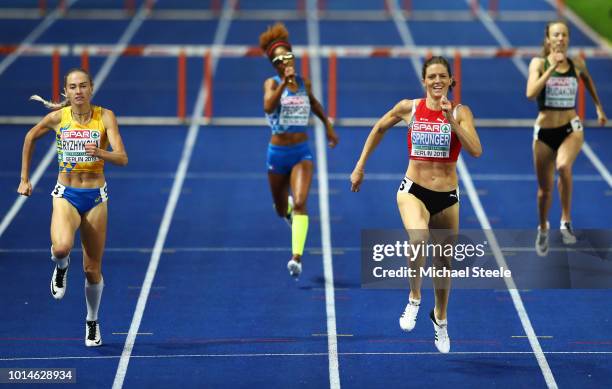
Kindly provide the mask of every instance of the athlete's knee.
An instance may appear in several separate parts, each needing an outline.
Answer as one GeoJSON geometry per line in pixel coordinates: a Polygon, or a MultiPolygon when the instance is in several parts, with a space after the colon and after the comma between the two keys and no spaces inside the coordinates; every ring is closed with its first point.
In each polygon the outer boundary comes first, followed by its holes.
{"type": "Polygon", "coordinates": [[[284,205],[276,203],[274,205],[275,213],[280,217],[285,217],[287,213],[287,205],[284,205]]]}
{"type": "Polygon", "coordinates": [[[307,204],[306,197],[307,196],[296,196],[298,197],[294,198],[294,202],[293,209],[295,213],[300,214],[305,214],[307,211],[306,202],[307,204]]]}
{"type": "Polygon", "coordinates": [[[451,257],[446,257],[442,256],[442,257],[437,256],[435,257],[434,257],[432,262],[436,268],[448,268],[450,269],[452,264],[451,257]]]}
{"type": "Polygon", "coordinates": [[[567,178],[571,177],[572,173],[572,164],[568,162],[562,162],[557,165],[557,169],[559,173],[560,177],[567,178]]]}
{"type": "Polygon", "coordinates": [[[72,248],[72,245],[68,242],[57,242],[52,245],[52,253],[55,258],[64,258],[69,256],[72,248]]]}
{"type": "Polygon", "coordinates": [[[539,199],[547,199],[551,197],[552,197],[552,187],[544,186],[543,188],[542,186],[538,188],[538,192],[537,194],[539,199]]]}
{"type": "Polygon", "coordinates": [[[430,233],[426,223],[418,223],[417,225],[422,224],[424,226],[420,227],[413,227],[407,230],[408,235],[409,239],[411,245],[423,245],[428,243],[430,237],[430,233]]]}
{"type": "Polygon", "coordinates": [[[85,275],[87,279],[90,283],[97,283],[100,281],[101,277],[101,266],[98,264],[85,264],[84,269],[85,275]]]}

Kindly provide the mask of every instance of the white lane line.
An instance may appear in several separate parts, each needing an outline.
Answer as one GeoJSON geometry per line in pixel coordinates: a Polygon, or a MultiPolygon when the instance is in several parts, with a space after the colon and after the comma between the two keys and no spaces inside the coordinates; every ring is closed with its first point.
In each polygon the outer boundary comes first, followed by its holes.
{"type": "MultiPolygon", "coordinates": [[[[212,252],[221,253],[225,252],[230,253],[238,252],[242,253],[267,252],[286,252],[292,248],[288,246],[286,247],[279,246],[275,247],[242,247],[205,246],[201,247],[165,247],[162,253],[191,252],[212,252]]],[[[612,247],[605,246],[603,247],[578,247],[574,248],[566,247],[550,247],[549,252],[564,252],[568,253],[577,252],[593,252],[600,253],[612,251],[612,247]]],[[[143,253],[147,254],[153,251],[155,247],[107,247],[104,252],[119,252],[123,253],[130,252],[143,253]]],[[[12,253],[16,254],[35,253],[44,253],[49,251],[49,247],[45,248],[10,248],[6,249],[0,248],[0,253],[12,253]]],[[[502,246],[500,251],[509,253],[516,252],[535,252],[534,246],[502,246]]],[[[332,254],[341,254],[345,252],[360,252],[362,248],[358,246],[348,247],[339,247],[337,246],[332,249],[332,254]]],[[[322,255],[322,249],[319,247],[306,247],[305,250],[314,255],[322,255]]],[[[74,248],[72,252],[82,252],[81,248],[74,248]]],[[[491,251],[485,251],[485,255],[490,255],[491,251]]],[[[140,288],[140,286],[132,288],[140,288]]],[[[334,289],[339,290],[339,288],[334,289]]]]}
{"type": "MultiPolygon", "coordinates": [[[[319,194],[319,205],[321,221],[321,238],[322,242],[326,308],[329,374],[330,388],[337,389],[341,387],[340,383],[338,353],[334,283],[329,204],[328,174],[326,149],[327,145],[325,131],[321,122],[317,121],[315,127],[317,178],[319,194]]],[[[323,95],[321,71],[321,64],[317,49],[319,45],[319,34],[317,0],[308,0],[307,7],[307,20],[308,48],[310,56],[313,94],[319,97],[323,95]]]]}
{"type": "Polygon", "coordinates": [[[112,53],[105,61],[93,80],[94,86],[94,92],[96,91],[96,87],[104,82],[113,67],[121,55],[123,51],[128,45],[137,31],[148,17],[149,13],[147,6],[143,4],[126,29],[123,33],[117,44],[113,46],[112,53]]]}
{"type": "MultiPolygon", "coordinates": [[[[170,195],[164,213],[142,287],[117,369],[112,388],[117,389],[122,389],[131,355],[142,319],[148,298],[161,256],[164,251],[164,246],[170,227],[175,209],[178,202],[200,127],[198,119],[202,116],[202,108],[207,98],[207,89],[202,85],[194,106],[192,116],[192,124],[189,129],[170,195]]],[[[234,0],[229,0],[225,2],[214,39],[214,45],[222,45],[225,41],[233,15],[234,5],[234,0]]],[[[219,58],[213,54],[212,61],[212,69],[213,75],[219,58]]]]}
{"type": "MultiPolygon", "coordinates": [[[[21,54],[25,51],[55,22],[62,17],[62,11],[59,7],[47,15],[39,25],[27,35],[15,51],[3,59],[0,63],[0,75],[2,75],[7,68],[16,61],[21,54]]],[[[77,0],[69,0],[65,7],[70,8],[77,0]]]]}
{"type": "MultiPolygon", "coordinates": [[[[399,34],[403,42],[404,46],[415,47],[415,43],[411,33],[408,27],[407,22],[404,16],[401,8],[398,4],[397,0],[385,0],[388,8],[392,12],[390,12],[399,34]]],[[[418,80],[421,80],[421,64],[419,59],[415,56],[411,56],[410,60],[418,80]]]]}
{"type": "MultiPolygon", "coordinates": [[[[47,151],[45,155],[31,176],[30,181],[34,189],[45,172],[48,166],[54,159],[56,152],[54,141],[51,146],[47,151]]],[[[7,213],[5,214],[0,223],[0,237],[2,237],[7,228],[8,228],[27,199],[28,197],[19,195],[7,213]]]]}
{"type": "MultiPolygon", "coordinates": [[[[582,150],[587,157],[598,171],[600,174],[610,187],[612,187],[612,177],[609,171],[589,145],[585,140],[582,147],[582,150]]],[[[576,178],[573,179],[576,181],[576,178]]]]}
{"type": "MultiPolygon", "coordinates": [[[[2,75],[7,68],[16,61],[21,54],[30,47],[32,43],[38,39],[51,25],[61,17],[61,10],[58,8],[52,12],[22,41],[17,50],[6,57],[0,62],[0,75],[2,75]]],[[[0,224],[0,237],[2,236],[25,202],[27,197],[23,196],[19,196],[3,218],[0,224]]],[[[47,168],[53,159],[55,152],[55,144],[53,144],[46,153],[42,160],[33,173],[30,179],[34,188],[47,168]]],[[[70,0],[67,5],[68,8],[73,5],[76,0],[70,0]]]]}
{"type": "MultiPolygon", "coordinates": [[[[527,336],[530,344],[548,387],[553,389],[558,387],[551,369],[547,361],[523,303],[522,299],[512,278],[504,280],[507,286],[514,305],[527,336]]],[[[491,250],[492,248],[497,263],[501,266],[507,265],[495,236],[491,229],[490,223],[478,196],[468,171],[461,156],[458,162],[458,169],[463,172],[463,184],[467,189],[468,195],[482,227],[486,235],[490,235],[489,239],[491,250]]],[[[502,47],[511,47],[511,44],[489,15],[478,5],[477,14],[482,23],[502,47]]],[[[518,57],[513,57],[513,62],[520,72],[526,77],[528,73],[527,65],[518,57]]],[[[465,1],[470,5],[470,0],[465,1]]]]}
{"type": "MultiPolygon", "coordinates": [[[[557,388],[556,382],[532,325],[519,292],[512,278],[505,278],[504,280],[511,298],[529,342],[548,387],[551,388],[557,388]]],[[[462,181],[481,226],[488,240],[490,247],[497,262],[500,267],[508,268],[505,258],[494,234],[488,219],[472,181],[468,170],[460,155],[457,165],[459,171],[463,179],[462,181]]]]}
{"type": "MultiPolygon", "coordinates": [[[[329,353],[243,353],[241,354],[169,354],[147,355],[131,355],[135,359],[158,359],[191,358],[257,358],[280,357],[326,357],[329,353]]],[[[449,355],[470,355],[509,356],[513,355],[522,356],[522,355],[529,356],[533,354],[531,351],[468,351],[464,352],[451,352],[444,354],[437,352],[343,352],[337,353],[341,356],[434,356],[445,358],[449,355]]],[[[121,355],[110,355],[108,356],[64,356],[42,357],[1,357],[0,361],[29,361],[52,360],[87,360],[110,359],[120,359],[121,355]]],[[[601,355],[605,356],[612,355],[612,351],[550,351],[544,353],[550,355],[601,355]]]]}

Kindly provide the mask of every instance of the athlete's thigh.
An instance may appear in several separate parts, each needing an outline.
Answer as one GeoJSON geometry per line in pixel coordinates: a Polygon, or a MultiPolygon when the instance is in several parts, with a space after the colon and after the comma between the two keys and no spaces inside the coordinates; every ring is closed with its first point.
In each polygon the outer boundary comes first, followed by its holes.
{"type": "Polygon", "coordinates": [[[451,206],[446,208],[432,216],[431,215],[429,226],[433,229],[445,229],[449,230],[458,231],[459,225],[459,201],[451,206]]]}
{"type": "Polygon", "coordinates": [[[584,140],[584,135],[583,131],[574,131],[567,136],[560,146],[557,153],[556,160],[556,167],[567,165],[567,164],[572,165],[580,151],[584,140]]]}
{"type": "Polygon", "coordinates": [[[313,173],[313,164],[312,160],[302,160],[293,167],[291,173],[291,189],[293,194],[296,201],[301,200],[305,202],[310,189],[313,173]]]}
{"type": "Polygon", "coordinates": [[[427,241],[429,236],[429,222],[430,216],[428,211],[422,201],[412,194],[408,193],[397,193],[397,202],[401,217],[404,227],[408,233],[411,241],[427,241]]]}
{"type": "Polygon", "coordinates": [[[431,238],[434,243],[447,244],[455,244],[457,235],[459,228],[459,204],[458,202],[439,212],[431,217],[429,225],[431,238]]]}
{"type": "Polygon", "coordinates": [[[280,174],[276,173],[268,172],[268,180],[272,196],[275,203],[279,203],[286,202],[288,193],[289,183],[290,174],[280,174]]]}
{"type": "Polygon", "coordinates": [[[539,140],[535,140],[533,145],[534,165],[539,187],[551,189],[554,183],[555,153],[549,146],[539,140]]]}
{"type": "Polygon", "coordinates": [[[64,198],[52,198],[52,214],[50,230],[52,244],[57,245],[67,245],[71,248],[74,243],[75,234],[77,229],[79,226],[81,217],[76,209],[64,198]]]}
{"type": "Polygon", "coordinates": [[[104,250],[107,230],[107,217],[108,213],[107,202],[99,204],[83,215],[80,229],[82,246],[84,251],[84,262],[89,262],[89,261],[98,263],[102,260],[102,255],[104,250]]]}

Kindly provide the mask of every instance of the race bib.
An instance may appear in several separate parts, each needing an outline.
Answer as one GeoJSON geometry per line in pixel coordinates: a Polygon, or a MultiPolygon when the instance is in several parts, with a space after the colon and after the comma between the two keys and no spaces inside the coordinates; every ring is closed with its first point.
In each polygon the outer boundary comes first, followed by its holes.
{"type": "Polygon", "coordinates": [[[293,95],[291,96],[283,96],[281,99],[281,106],[279,124],[283,126],[307,126],[310,114],[310,105],[308,96],[304,95],[293,95]]]}
{"type": "Polygon", "coordinates": [[[579,117],[574,117],[570,122],[573,131],[583,131],[583,126],[579,117]]]}
{"type": "Polygon", "coordinates": [[[545,106],[555,108],[573,108],[575,105],[575,98],[578,86],[577,78],[573,77],[552,77],[546,82],[545,101],[545,106]]]}
{"type": "Polygon", "coordinates": [[[451,141],[451,125],[447,123],[414,122],[411,131],[411,141],[412,145],[411,152],[411,156],[415,157],[448,158],[450,155],[451,141]]]}
{"type": "Polygon", "coordinates": [[[100,145],[101,134],[99,130],[87,129],[68,129],[61,132],[61,143],[62,149],[61,158],[62,162],[67,163],[95,162],[99,160],[99,157],[88,156],[85,151],[85,144],[94,143],[98,148],[100,145]]]}

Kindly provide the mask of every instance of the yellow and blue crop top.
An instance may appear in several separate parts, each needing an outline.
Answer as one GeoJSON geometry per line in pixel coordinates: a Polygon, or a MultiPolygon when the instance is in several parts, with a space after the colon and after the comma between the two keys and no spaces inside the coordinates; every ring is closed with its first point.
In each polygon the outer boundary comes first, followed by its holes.
{"type": "Polygon", "coordinates": [[[108,140],[105,128],[102,119],[103,108],[91,105],[92,115],[90,122],[84,124],[80,124],[73,119],[71,112],[71,107],[65,107],[61,109],[61,121],[56,131],[56,144],[58,159],[60,173],[82,172],[97,173],[103,173],[104,161],[98,157],[88,156],[85,152],[85,144],[90,143],[96,143],[97,147],[103,149],[107,149],[108,145],[108,140]]]}

